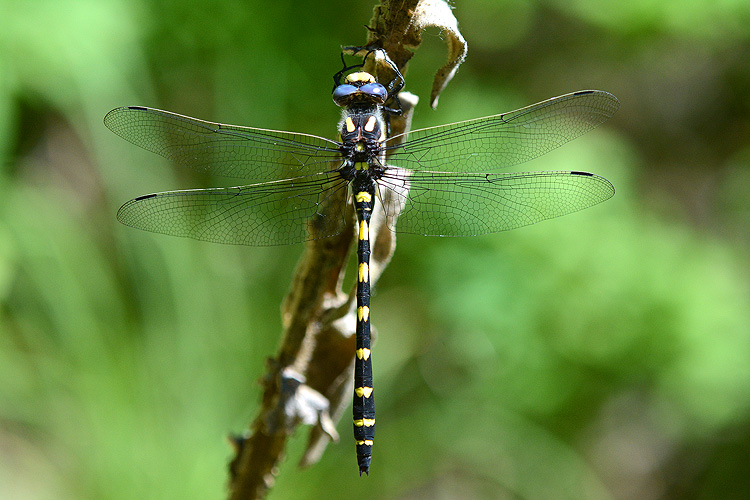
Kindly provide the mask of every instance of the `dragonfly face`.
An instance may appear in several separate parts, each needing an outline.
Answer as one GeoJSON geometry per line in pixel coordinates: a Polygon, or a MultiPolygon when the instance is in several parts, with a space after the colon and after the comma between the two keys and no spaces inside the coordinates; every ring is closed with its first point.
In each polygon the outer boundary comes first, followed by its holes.
{"type": "Polygon", "coordinates": [[[337,86],[334,90],[333,95],[333,99],[336,104],[342,107],[346,107],[353,106],[359,103],[366,105],[383,105],[388,98],[388,93],[385,87],[381,84],[376,82],[374,77],[368,73],[364,72],[351,73],[345,77],[345,82],[337,86]]]}
{"type": "Polygon", "coordinates": [[[381,85],[369,73],[357,72],[346,76],[334,89],[333,101],[343,108],[339,142],[308,134],[220,124],[146,107],[125,107],[112,110],[105,118],[105,125],[124,139],[190,168],[245,180],[236,187],[170,191],[137,197],[121,207],[116,218],[127,225],[150,231],[222,243],[252,245],[282,245],[331,236],[342,230],[347,203],[326,203],[351,190],[357,217],[358,267],[354,402],[354,429],[360,474],[369,470],[375,423],[370,340],[369,224],[378,191],[390,190],[399,203],[383,207],[390,230],[426,235],[469,236],[508,230],[578,211],[604,201],[615,193],[608,180],[590,173],[574,171],[486,173],[534,159],[591,130],[613,115],[620,105],[617,99],[607,92],[591,90],[570,93],[514,111],[410,132],[404,141],[394,140],[387,145],[387,102],[404,81],[381,85]]]}

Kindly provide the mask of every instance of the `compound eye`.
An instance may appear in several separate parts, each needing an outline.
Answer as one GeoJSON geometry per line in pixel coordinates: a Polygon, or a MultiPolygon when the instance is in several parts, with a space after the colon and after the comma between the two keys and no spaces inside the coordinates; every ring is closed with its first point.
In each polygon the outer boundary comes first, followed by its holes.
{"type": "Polygon", "coordinates": [[[336,104],[340,106],[344,106],[350,100],[351,96],[360,90],[355,86],[350,84],[341,84],[334,89],[333,95],[333,99],[336,104]]]}
{"type": "Polygon", "coordinates": [[[372,97],[380,103],[384,103],[388,96],[388,93],[386,89],[382,84],[378,83],[369,83],[360,87],[360,92],[372,97]]]}

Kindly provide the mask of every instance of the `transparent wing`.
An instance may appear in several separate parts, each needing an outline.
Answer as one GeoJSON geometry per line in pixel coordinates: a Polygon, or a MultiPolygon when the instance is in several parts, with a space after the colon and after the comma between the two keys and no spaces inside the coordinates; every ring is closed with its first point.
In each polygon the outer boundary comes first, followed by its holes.
{"type": "Polygon", "coordinates": [[[105,117],[104,124],[117,135],[138,146],[193,169],[228,177],[241,178],[253,183],[307,175],[329,170],[328,163],[340,157],[339,143],[312,135],[212,123],[173,113],[145,107],[122,107],[110,111],[105,117]]]}
{"type": "Polygon", "coordinates": [[[128,202],[121,207],[117,215],[118,220],[126,225],[153,232],[186,237],[212,242],[258,246],[290,244],[334,235],[340,232],[346,206],[347,184],[337,173],[326,173],[308,177],[236,187],[172,191],[141,196],[128,202]],[[315,237],[309,232],[308,221],[316,226],[315,237]],[[343,198],[330,203],[332,197],[343,198]]]}
{"type": "Polygon", "coordinates": [[[389,163],[413,170],[431,170],[453,172],[477,172],[497,169],[522,163],[542,155],[591,130],[612,116],[619,107],[619,101],[613,95],[603,91],[589,90],[559,96],[512,112],[413,131],[408,134],[407,139],[403,144],[389,147],[389,163]]]}
{"type": "Polygon", "coordinates": [[[486,174],[466,174],[419,172],[409,172],[402,169],[390,170],[377,182],[395,192],[397,201],[390,207],[386,207],[388,227],[399,232],[438,236],[471,236],[508,230],[578,211],[606,200],[613,196],[614,188],[606,179],[589,173],[575,171],[486,174]],[[394,219],[400,208],[396,225],[394,219]]]}

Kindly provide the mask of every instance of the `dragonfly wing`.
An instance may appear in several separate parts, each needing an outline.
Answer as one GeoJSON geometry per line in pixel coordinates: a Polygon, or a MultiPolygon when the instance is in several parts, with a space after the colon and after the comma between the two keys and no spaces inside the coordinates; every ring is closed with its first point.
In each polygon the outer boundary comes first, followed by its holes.
{"type": "Polygon", "coordinates": [[[409,132],[405,143],[389,147],[389,162],[413,170],[427,170],[453,172],[480,172],[520,164],[542,155],[591,130],[612,116],[619,107],[619,101],[613,95],[603,91],[578,91],[554,98],[511,112],[409,132]]]}
{"type": "Polygon", "coordinates": [[[325,173],[314,176],[236,187],[172,191],[141,196],[128,202],[119,209],[117,217],[123,224],[148,231],[220,243],[262,246],[290,244],[334,235],[341,231],[346,202],[347,184],[337,173],[325,173]],[[314,234],[309,231],[308,222],[315,224],[316,230],[314,234]],[[337,203],[331,203],[331,197],[342,197],[337,203]]]}
{"type": "Polygon", "coordinates": [[[508,230],[575,212],[609,199],[614,193],[614,188],[606,179],[589,173],[572,171],[487,174],[459,174],[436,172],[411,172],[400,169],[390,169],[379,181],[380,185],[392,190],[401,201],[396,228],[394,222],[397,211],[386,207],[388,227],[399,232],[438,236],[464,236],[477,235],[508,230]]]}
{"type": "Polygon", "coordinates": [[[340,157],[339,143],[313,135],[213,123],[165,111],[143,107],[122,107],[109,111],[104,120],[105,125],[117,135],[138,146],[193,169],[212,173],[217,175],[245,179],[253,183],[309,175],[329,169],[328,163],[340,157]]]}

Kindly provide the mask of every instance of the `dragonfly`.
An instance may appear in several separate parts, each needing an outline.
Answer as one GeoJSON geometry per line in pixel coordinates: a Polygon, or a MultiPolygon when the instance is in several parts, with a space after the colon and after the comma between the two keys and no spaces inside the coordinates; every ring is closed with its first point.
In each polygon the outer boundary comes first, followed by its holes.
{"type": "Polygon", "coordinates": [[[392,63],[396,76],[384,85],[367,71],[339,72],[334,77],[333,101],[342,109],[337,140],[301,133],[215,123],[147,107],[135,106],[113,109],[103,121],[115,134],[140,147],[192,169],[245,180],[240,186],[160,192],[137,197],[121,206],[116,216],[121,223],[143,230],[213,242],[255,246],[284,245],[333,236],[347,226],[341,221],[352,213],[346,207],[354,205],[357,244],[356,339],[353,405],[353,423],[359,473],[369,475],[374,437],[375,414],[370,333],[370,220],[378,199],[385,214],[385,225],[394,232],[439,236],[470,236],[509,230],[575,212],[607,200],[614,195],[614,186],[603,177],[583,171],[491,172],[530,161],[597,127],[617,111],[620,102],[610,93],[597,90],[583,90],[556,97],[514,111],[412,131],[388,138],[389,117],[399,111],[389,106],[403,85],[403,78],[392,63]],[[386,190],[396,202],[383,202],[386,190]]]}

